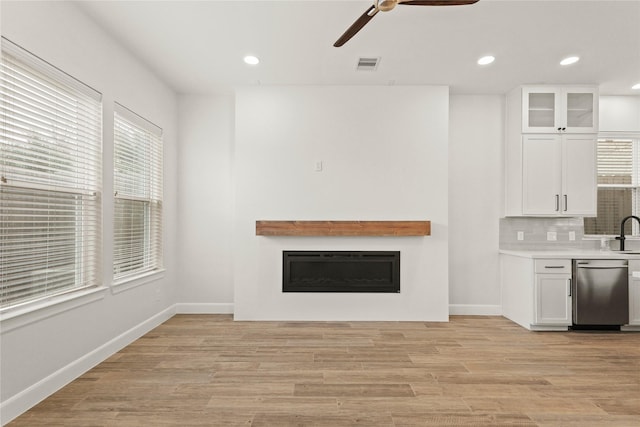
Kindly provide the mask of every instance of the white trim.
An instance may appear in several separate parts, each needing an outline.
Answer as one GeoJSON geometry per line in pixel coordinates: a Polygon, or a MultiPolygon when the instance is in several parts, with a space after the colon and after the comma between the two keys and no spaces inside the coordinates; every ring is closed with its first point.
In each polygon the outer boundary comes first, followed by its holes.
{"type": "Polygon", "coordinates": [[[178,303],[175,305],[176,309],[176,314],[234,314],[234,303],[178,303]]]}
{"type": "Polygon", "coordinates": [[[131,277],[127,277],[126,280],[122,280],[117,282],[113,282],[111,288],[113,294],[117,294],[139,286],[153,282],[164,278],[165,269],[159,269],[139,275],[131,277]]]}
{"type": "Polygon", "coordinates": [[[50,78],[56,79],[65,84],[79,91],[85,95],[99,102],[102,102],[102,94],[92,87],[62,70],[38,56],[3,36],[1,38],[1,47],[3,51],[33,68],[50,78]]]}
{"type": "Polygon", "coordinates": [[[71,382],[109,357],[172,317],[175,313],[175,304],[139,324],[62,368],[40,381],[8,399],[0,404],[0,424],[5,425],[58,390],[71,382]]]}
{"type": "Polygon", "coordinates": [[[631,139],[640,138],[640,131],[603,131],[598,133],[598,139],[631,139]]]}
{"type": "Polygon", "coordinates": [[[530,328],[531,331],[568,331],[570,326],[555,325],[531,325],[530,328]]]}
{"type": "Polygon", "coordinates": [[[106,287],[95,287],[93,288],[71,292],[30,303],[14,308],[7,309],[0,314],[0,334],[2,334],[45,319],[93,302],[103,299],[108,288],[106,287]]]}
{"type": "Polygon", "coordinates": [[[152,133],[158,137],[162,137],[163,132],[161,127],[157,125],[136,113],[118,102],[114,102],[114,111],[121,116],[127,120],[143,129],[152,133]]]}
{"type": "Polygon", "coordinates": [[[474,315],[501,316],[502,314],[502,306],[500,305],[457,304],[449,304],[449,315],[474,315]]]}

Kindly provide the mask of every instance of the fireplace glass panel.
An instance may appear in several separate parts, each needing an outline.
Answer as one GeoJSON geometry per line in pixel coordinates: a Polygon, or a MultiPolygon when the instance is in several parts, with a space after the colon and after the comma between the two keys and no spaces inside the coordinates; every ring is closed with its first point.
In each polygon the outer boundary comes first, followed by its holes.
{"type": "Polygon", "coordinates": [[[400,251],[283,251],[283,292],[400,292],[400,251]]]}

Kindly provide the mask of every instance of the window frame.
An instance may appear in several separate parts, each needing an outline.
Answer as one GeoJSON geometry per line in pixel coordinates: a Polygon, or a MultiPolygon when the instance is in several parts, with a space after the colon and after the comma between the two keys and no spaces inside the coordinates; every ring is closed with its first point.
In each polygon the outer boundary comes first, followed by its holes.
{"type": "MultiPolygon", "coordinates": [[[[619,141],[624,140],[632,142],[632,184],[597,184],[597,188],[628,188],[632,190],[632,215],[640,216],[640,132],[630,132],[621,131],[617,132],[602,132],[598,134],[597,141],[606,140],[619,141]]],[[[603,238],[614,238],[620,234],[586,234],[582,237],[586,240],[599,240],[603,238]]],[[[631,221],[632,225],[632,234],[625,236],[629,239],[635,239],[640,240],[640,225],[636,221],[631,221]]]]}
{"type": "Polygon", "coordinates": [[[163,165],[164,147],[161,128],[116,101],[114,105],[114,155],[113,178],[114,187],[113,202],[114,221],[113,226],[113,286],[124,289],[147,283],[155,279],[164,272],[164,259],[163,242],[164,238],[163,215],[163,165]],[[133,257],[127,258],[117,252],[132,248],[126,245],[126,241],[118,236],[121,231],[118,226],[118,202],[143,203],[145,207],[144,222],[144,234],[141,239],[144,244],[144,251],[139,254],[143,259],[143,267],[117,272],[118,268],[123,265],[127,268],[127,263],[133,262],[133,257]],[[138,165],[137,159],[127,158],[129,168],[136,166],[141,168],[131,172],[135,174],[145,176],[142,191],[126,182],[128,176],[117,169],[122,166],[118,159],[124,149],[125,155],[140,154],[132,144],[140,143],[140,139],[130,139],[118,127],[128,128],[150,144],[148,151],[143,148],[144,157],[143,162],[138,165]]]}
{"type": "Polygon", "coordinates": [[[3,260],[0,266],[0,295],[1,299],[0,316],[2,320],[24,313],[98,292],[102,289],[102,143],[103,109],[101,93],[2,36],[2,72],[1,121],[0,132],[6,151],[0,156],[1,190],[5,212],[2,220],[15,225],[15,229],[31,237],[31,243],[22,254],[11,253],[12,244],[28,245],[29,240],[22,237],[11,239],[9,225],[3,227],[5,235],[0,242],[0,255],[13,256],[13,262],[3,260]],[[47,223],[60,224],[55,218],[59,214],[75,218],[62,236],[73,235],[74,245],[56,243],[49,226],[44,230],[40,224],[45,218],[47,223]],[[60,268],[73,267],[73,284],[63,282],[61,286],[51,286],[51,263],[57,263],[60,268]],[[25,282],[15,283],[6,272],[19,267],[23,277],[30,273],[33,283],[25,282]],[[35,238],[37,232],[46,232],[46,247],[51,243],[57,252],[41,251],[42,241],[35,238]],[[4,296],[5,288],[10,292],[35,289],[29,296],[8,298],[4,296]],[[45,267],[45,280],[32,277],[45,267]],[[74,259],[72,263],[61,263],[64,258],[74,259]],[[34,218],[31,225],[27,222],[22,218],[34,218]],[[43,156],[48,163],[40,163],[43,156]]]}

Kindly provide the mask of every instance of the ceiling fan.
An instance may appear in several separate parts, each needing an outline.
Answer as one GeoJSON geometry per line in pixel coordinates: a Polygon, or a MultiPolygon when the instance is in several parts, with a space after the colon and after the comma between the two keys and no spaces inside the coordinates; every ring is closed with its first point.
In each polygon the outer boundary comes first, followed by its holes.
{"type": "Polygon", "coordinates": [[[349,40],[371,20],[379,11],[386,12],[392,10],[397,5],[432,6],[441,6],[464,5],[474,4],[480,0],[375,0],[374,4],[369,7],[345,32],[334,44],[335,47],[339,47],[343,45],[349,40]]]}

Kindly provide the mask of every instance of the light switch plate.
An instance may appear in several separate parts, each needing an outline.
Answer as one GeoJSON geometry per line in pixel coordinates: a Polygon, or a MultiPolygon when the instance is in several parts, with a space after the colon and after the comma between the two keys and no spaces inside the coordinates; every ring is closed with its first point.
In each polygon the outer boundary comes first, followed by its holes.
{"type": "Polygon", "coordinates": [[[569,240],[571,241],[575,241],[576,237],[575,231],[570,231],[569,234],[569,240]]]}
{"type": "Polygon", "coordinates": [[[518,231],[517,234],[517,240],[519,241],[523,241],[524,239],[524,232],[522,231],[518,231]]]}

